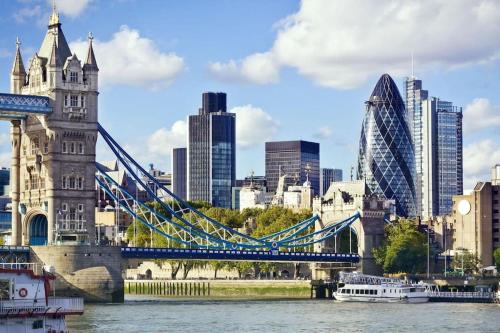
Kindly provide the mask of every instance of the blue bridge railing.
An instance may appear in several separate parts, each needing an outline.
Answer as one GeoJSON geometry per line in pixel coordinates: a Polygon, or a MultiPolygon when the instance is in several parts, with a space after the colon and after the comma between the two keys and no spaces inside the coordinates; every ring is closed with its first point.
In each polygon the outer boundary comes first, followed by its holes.
{"type": "Polygon", "coordinates": [[[48,114],[52,112],[52,108],[50,105],[50,101],[48,97],[40,96],[10,94],[0,93],[0,117],[16,119],[23,119],[29,114],[48,114]]]}

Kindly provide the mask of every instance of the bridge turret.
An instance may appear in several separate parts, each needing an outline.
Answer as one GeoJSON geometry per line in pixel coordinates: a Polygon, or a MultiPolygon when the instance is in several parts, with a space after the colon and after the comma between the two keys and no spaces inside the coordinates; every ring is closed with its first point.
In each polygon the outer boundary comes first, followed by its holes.
{"type": "Polygon", "coordinates": [[[21,43],[17,37],[16,44],[16,53],[12,69],[11,76],[11,93],[20,94],[22,88],[26,82],[26,76],[27,76],[20,51],[20,47],[21,43]]]}
{"type": "Polygon", "coordinates": [[[52,47],[52,51],[48,60],[46,68],[49,85],[49,88],[56,88],[61,86],[62,80],[62,67],[61,60],[57,51],[57,45],[55,39],[54,39],[52,47]]]}
{"type": "Polygon", "coordinates": [[[85,83],[89,86],[89,90],[97,92],[98,90],[98,73],[99,69],[97,63],[94,53],[93,46],[93,36],[90,32],[88,37],[89,43],[86,61],[83,66],[83,74],[85,83]]]}

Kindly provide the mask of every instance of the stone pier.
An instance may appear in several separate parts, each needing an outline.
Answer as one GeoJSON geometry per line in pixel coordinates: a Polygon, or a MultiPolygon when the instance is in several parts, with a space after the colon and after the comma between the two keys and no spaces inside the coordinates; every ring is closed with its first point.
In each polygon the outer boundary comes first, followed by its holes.
{"type": "Polygon", "coordinates": [[[54,266],[57,278],[55,282],[55,286],[56,296],[75,296],[84,297],[86,302],[123,302],[124,298],[124,282],[122,274],[122,261],[120,247],[76,246],[71,246],[32,246],[30,255],[32,262],[36,262],[40,264],[54,266]]]}

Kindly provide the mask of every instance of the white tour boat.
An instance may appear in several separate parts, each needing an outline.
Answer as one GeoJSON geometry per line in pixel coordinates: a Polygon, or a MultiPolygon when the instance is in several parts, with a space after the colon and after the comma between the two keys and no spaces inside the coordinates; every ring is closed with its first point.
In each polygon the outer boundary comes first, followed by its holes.
{"type": "Polygon", "coordinates": [[[10,333],[17,332],[58,333],[67,333],[65,318],[66,315],[82,315],[84,309],[83,298],[62,298],[50,297],[50,281],[55,279],[52,269],[47,267],[48,270],[42,269],[42,275],[36,275],[37,268],[36,264],[6,264],[0,264],[0,332],[10,333]]]}
{"type": "Polygon", "coordinates": [[[426,287],[420,284],[408,284],[401,280],[367,275],[356,273],[349,273],[341,272],[337,291],[333,294],[336,300],[344,302],[390,302],[413,303],[419,303],[428,302],[429,299],[426,287]]]}

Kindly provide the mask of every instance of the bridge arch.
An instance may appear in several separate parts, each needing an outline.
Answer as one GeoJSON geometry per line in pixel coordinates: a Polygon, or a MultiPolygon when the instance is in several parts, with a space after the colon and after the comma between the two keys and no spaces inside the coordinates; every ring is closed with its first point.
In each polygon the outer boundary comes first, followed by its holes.
{"type": "Polygon", "coordinates": [[[40,212],[36,212],[27,217],[28,233],[29,245],[46,245],[48,240],[48,220],[46,214],[40,212]]]}

